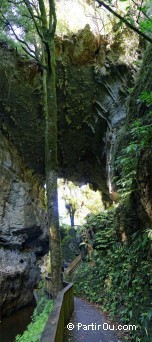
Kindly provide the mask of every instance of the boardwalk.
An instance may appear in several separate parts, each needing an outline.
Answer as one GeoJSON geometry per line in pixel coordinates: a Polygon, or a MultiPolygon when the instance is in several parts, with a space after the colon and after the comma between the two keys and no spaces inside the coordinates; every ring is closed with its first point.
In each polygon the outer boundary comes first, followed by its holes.
{"type": "Polygon", "coordinates": [[[115,332],[109,329],[113,329],[113,324],[108,323],[106,316],[100,312],[100,311],[96,306],[85,301],[79,298],[75,298],[75,309],[70,321],[71,325],[72,323],[74,327],[70,332],[67,328],[65,331],[64,342],[100,342],[120,342],[120,340],[116,337],[115,332]]]}

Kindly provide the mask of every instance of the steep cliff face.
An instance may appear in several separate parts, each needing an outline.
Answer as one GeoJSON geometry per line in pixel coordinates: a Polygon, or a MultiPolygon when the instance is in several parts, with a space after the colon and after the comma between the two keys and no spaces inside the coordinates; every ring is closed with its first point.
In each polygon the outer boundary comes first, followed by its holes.
{"type": "Polygon", "coordinates": [[[45,243],[46,233],[45,218],[44,220],[45,212],[43,203],[44,197],[44,192],[38,180],[32,175],[32,171],[26,169],[22,161],[17,152],[1,133],[0,136],[0,172],[1,176],[0,181],[1,188],[0,201],[0,244],[5,247],[20,249],[28,248],[32,248],[35,253],[43,253],[43,246],[45,243]]]}
{"type": "Polygon", "coordinates": [[[43,255],[48,249],[48,238],[46,229],[45,215],[45,211],[43,203],[44,197],[44,191],[38,179],[32,175],[32,171],[28,170],[12,144],[0,133],[0,186],[1,190],[0,195],[0,279],[1,294],[0,309],[1,314],[9,314],[14,310],[31,302],[33,295],[33,289],[40,277],[39,270],[36,264],[36,255],[43,255]]]}

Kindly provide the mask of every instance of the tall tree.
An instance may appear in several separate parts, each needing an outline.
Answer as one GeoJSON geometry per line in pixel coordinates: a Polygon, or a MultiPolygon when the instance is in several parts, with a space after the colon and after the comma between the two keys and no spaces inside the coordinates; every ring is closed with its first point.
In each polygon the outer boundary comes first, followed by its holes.
{"type": "Polygon", "coordinates": [[[57,21],[55,7],[55,0],[8,0],[7,5],[5,0],[1,0],[0,12],[2,21],[6,28],[14,35],[18,42],[20,42],[24,50],[42,66],[43,74],[42,80],[43,84],[43,107],[45,119],[45,176],[46,180],[47,202],[48,222],[50,241],[51,269],[51,274],[53,286],[53,297],[55,297],[62,288],[62,264],[60,243],[59,226],[58,203],[57,181],[58,175],[57,142],[57,110],[56,87],[56,74],[55,51],[55,46],[54,39],[57,21]],[[33,46],[33,43],[29,43],[25,40],[26,34],[30,26],[33,28],[34,35],[37,36],[40,45],[39,54],[33,46]],[[20,26],[20,31],[17,35],[18,29],[20,26]]]}

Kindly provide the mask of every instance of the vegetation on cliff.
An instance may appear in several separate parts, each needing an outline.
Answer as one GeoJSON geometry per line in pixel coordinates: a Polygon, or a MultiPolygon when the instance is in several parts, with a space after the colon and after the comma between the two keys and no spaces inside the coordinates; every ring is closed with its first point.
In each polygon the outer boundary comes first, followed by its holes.
{"type": "MultiPolygon", "coordinates": [[[[125,233],[125,224],[127,227],[127,221],[124,222],[124,228],[118,218],[122,215],[122,208],[118,209],[95,215],[88,222],[85,227],[88,230],[93,228],[94,234],[93,240],[88,241],[93,245],[94,252],[90,263],[83,263],[79,269],[75,279],[75,290],[77,295],[85,296],[88,300],[102,304],[103,311],[110,313],[110,318],[115,320],[122,325],[136,325],[136,329],[127,333],[128,340],[135,341],[151,341],[151,320],[152,316],[151,307],[151,295],[150,287],[152,282],[150,248],[151,244],[149,233],[143,229],[131,234],[127,240],[125,233]]],[[[124,221],[126,213],[124,209],[124,221]]]]}

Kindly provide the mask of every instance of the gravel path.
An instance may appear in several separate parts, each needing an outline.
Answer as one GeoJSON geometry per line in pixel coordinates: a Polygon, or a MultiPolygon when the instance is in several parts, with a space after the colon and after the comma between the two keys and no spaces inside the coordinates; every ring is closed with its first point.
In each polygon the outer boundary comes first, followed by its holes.
{"type": "Polygon", "coordinates": [[[75,304],[74,308],[75,308],[72,316],[69,323],[73,324],[73,329],[69,331],[67,328],[65,329],[64,342],[77,342],[81,341],[86,342],[120,342],[113,331],[112,332],[113,326],[113,324],[108,323],[106,316],[102,313],[100,311],[96,306],[96,305],[86,302],[86,301],[79,298],[75,298],[75,304]],[[109,330],[109,326],[110,324],[110,328],[109,330]]]}

